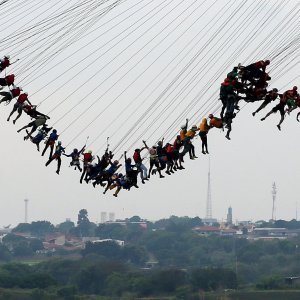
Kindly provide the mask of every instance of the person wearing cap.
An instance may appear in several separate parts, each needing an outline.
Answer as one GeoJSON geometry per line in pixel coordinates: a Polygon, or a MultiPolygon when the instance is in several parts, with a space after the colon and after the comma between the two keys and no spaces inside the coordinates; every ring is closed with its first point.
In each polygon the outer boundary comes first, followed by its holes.
{"type": "Polygon", "coordinates": [[[62,145],[61,141],[59,141],[55,149],[55,151],[52,157],[51,156],[47,162],[46,162],[45,166],[48,166],[55,158],[57,161],[57,168],[56,173],[58,174],[60,173],[61,161],[61,156],[65,151],[65,149],[62,145]]]}
{"type": "Polygon", "coordinates": [[[63,153],[63,155],[67,157],[71,157],[72,160],[71,161],[69,166],[72,167],[74,167],[74,170],[78,169],[81,173],[82,171],[82,169],[80,165],[80,157],[82,153],[83,153],[85,149],[85,144],[80,151],[77,148],[73,149],[72,153],[68,154],[63,153]]]}
{"type": "Polygon", "coordinates": [[[45,156],[44,155],[49,147],[50,147],[50,150],[49,159],[52,157],[55,144],[55,143],[59,136],[56,129],[53,129],[50,135],[45,144],[45,146],[42,152],[41,156],[45,156]]]}
{"type": "Polygon", "coordinates": [[[12,99],[18,97],[21,93],[22,89],[21,87],[17,87],[13,86],[13,88],[8,92],[0,92],[0,96],[4,97],[0,100],[0,103],[5,102],[7,102],[8,105],[12,99]]]}
{"type": "Polygon", "coordinates": [[[285,115],[285,107],[288,103],[292,103],[299,98],[299,95],[297,91],[297,86],[294,86],[292,90],[288,90],[284,92],[280,99],[279,103],[274,107],[273,107],[271,111],[266,114],[267,115],[260,120],[263,121],[272,114],[277,112],[278,110],[280,113],[281,117],[280,121],[278,125],[276,125],[279,130],[281,130],[281,124],[283,123],[285,115]]]}
{"type": "Polygon", "coordinates": [[[12,110],[7,120],[9,122],[11,116],[12,116],[17,110],[18,114],[14,121],[13,119],[13,124],[15,124],[17,120],[21,116],[23,111],[23,107],[25,104],[26,101],[30,106],[31,104],[31,103],[28,98],[28,93],[23,93],[21,94],[20,94],[15,104],[14,105],[12,110]]]}
{"type": "Polygon", "coordinates": [[[148,175],[148,177],[149,179],[152,173],[152,175],[156,173],[156,170],[159,174],[160,178],[164,178],[164,177],[161,173],[160,165],[159,162],[156,148],[158,148],[155,145],[151,148],[148,147],[145,140],[143,142],[146,148],[149,152],[150,162],[150,167],[148,175]],[[156,168],[157,169],[153,169],[154,165],[156,168]]]}
{"type": "Polygon", "coordinates": [[[276,88],[271,89],[273,90],[268,91],[264,99],[263,103],[259,106],[257,110],[252,113],[253,117],[257,113],[263,109],[269,104],[273,101],[275,101],[278,97],[279,96],[283,96],[278,94],[278,89],[276,88]]]}
{"type": "Polygon", "coordinates": [[[199,126],[199,135],[201,139],[202,143],[202,153],[205,154],[209,154],[208,150],[207,141],[207,135],[210,128],[209,124],[208,126],[207,118],[203,118],[199,126]]]}
{"type": "MultiPolygon", "coordinates": [[[[199,130],[197,126],[195,125],[193,125],[191,129],[187,131],[186,135],[186,139],[188,136],[189,140],[187,144],[189,145],[189,151],[190,159],[194,159],[198,157],[195,154],[195,148],[193,144],[192,145],[192,141],[196,134],[196,130],[197,131],[199,130]]],[[[184,153],[183,156],[185,155],[184,153]]]]}
{"type": "Polygon", "coordinates": [[[0,73],[7,68],[10,64],[10,56],[8,55],[4,56],[0,61],[0,73]]]}

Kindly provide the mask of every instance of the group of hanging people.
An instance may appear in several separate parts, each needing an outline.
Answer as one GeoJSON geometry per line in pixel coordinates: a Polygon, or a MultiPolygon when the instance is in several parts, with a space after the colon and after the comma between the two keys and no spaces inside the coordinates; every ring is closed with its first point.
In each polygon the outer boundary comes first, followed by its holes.
{"type": "MultiPolygon", "coordinates": [[[[51,118],[37,110],[37,106],[32,104],[28,98],[28,93],[23,91],[21,87],[15,85],[15,77],[13,73],[0,79],[0,103],[9,104],[13,99],[17,99],[7,119],[8,123],[12,116],[16,113],[13,124],[20,118],[23,112],[31,118],[31,122],[21,128],[16,132],[27,131],[24,140],[30,140],[40,152],[40,143],[44,140],[44,147],[41,154],[43,156],[49,151],[48,159],[45,164],[47,166],[55,160],[57,161],[56,173],[60,174],[62,156],[71,158],[70,166],[81,173],[80,182],[92,183],[93,187],[100,186],[104,187],[104,194],[110,190],[114,190],[113,196],[117,197],[121,189],[129,190],[133,187],[138,188],[138,175],[143,185],[154,175],[164,178],[164,174],[170,175],[179,170],[185,169],[183,165],[187,153],[191,161],[197,158],[193,141],[198,134],[202,142],[202,154],[209,154],[207,139],[208,132],[214,127],[227,132],[225,137],[230,140],[230,133],[232,129],[232,122],[239,110],[239,101],[251,102],[262,101],[261,105],[251,114],[254,116],[272,102],[278,100],[277,104],[260,120],[263,121],[273,113],[280,112],[281,118],[277,126],[280,131],[286,114],[300,106],[300,99],[296,86],[279,95],[277,88],[267,90],[268,84],[271,78],[266,71],[266,67],[270,64],[270,60],[262,60],[247,66],[238,65],[228,74],[220,88],[220,99],[222,103],[222,109],[219,117],[209,114],[207,118],[203,118],[199,126],[195,125],[189,126],[188,118],[179,130],[175,140],[165,143],[163,138],[150,148],[144,140],[140,148],[136,148],[131,157],[125,151],[119,159],[114,159],[114,154],[109,149],[109,144],[101,157],[95,156],[91,150],[86,151],[86,144],[79,149],[75,148],[71,153],[66,154],[62,142],[58,141],[59,135],[56,129],[48,126],[47,121],[51,118]],[[123,156],[125,170],[124,174],[118,171],[122,165],[120,161],[123,156]],[[149,159],[149,171],[145,164],[145,158],[149,159]],[[2,90],[7,87],[7,91],[2,90]]],[[[0,62],[0,74],[11,65],[9,56],[5,56],[0,62]]],[[[298,112],[297,121],[300,115],[298,112]]]]}

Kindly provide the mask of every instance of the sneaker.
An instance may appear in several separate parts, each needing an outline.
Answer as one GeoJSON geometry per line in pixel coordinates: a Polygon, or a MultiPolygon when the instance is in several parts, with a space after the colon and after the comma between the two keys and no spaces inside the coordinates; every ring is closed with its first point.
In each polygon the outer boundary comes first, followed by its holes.
{"type": "Polygon", "coordinates": [[[261,121],[264,121],[265,119],[266,118],[261,118],[261,121]]]}
{"type": "Polygon", "coordinates": [[[8,122],[11,120],[8,118],[7,121],[8,122]]]}
{"type": "Polygon", "coordinates": [[[252,113],[253,117],[255,116],[256,112],[254,112],[252,113]]]}
{"type": "Polygon", "coordinates": [[[193,156],[194,159],[199,157],[197,157],[197,156],[193,156]]]}
{"type": "Polygon", "coordinates": [[[276,125],[279,130],[281,131],[281,129],[280,125],[276,125]]]}
{"type": "Polygon", "coordinates": [[[169,171],[172,173],[174,173],[174,171],[172,170],[169,171]]]}
{"type": "Polygon", "coordinates": [[[201,152],[204,154],[206,154],[206,152],[204,151],[201,152]]]}
{"type": "Polygon", "coordinates": [[[169,175],[170,175],[172,174],[168,171],[164,172],[169,175]]]}
{"type": "Polygon", "coordinates": [[[160,178],[165,178],[165,176],[161,175],[160,174],[160,178]]]}
{"type": "Polygon", "coordinates": [[[112,195],[115,197],[117,197],[117,195],[115,194],[112,195]]]}
{"type": "Polygon", "coordinates": [[[59,176],[59,172],[61,171],[57,170],[56,172],[59,176]]]}
{"type": "Polygon", "coordinates": [[[13,120],[13,124],[17,123],[16,122],[16,120],[13,120]]]}

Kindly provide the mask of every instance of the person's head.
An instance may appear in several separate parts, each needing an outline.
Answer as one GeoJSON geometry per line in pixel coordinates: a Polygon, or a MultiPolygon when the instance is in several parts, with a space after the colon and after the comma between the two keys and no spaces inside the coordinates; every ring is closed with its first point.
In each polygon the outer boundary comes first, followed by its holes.
{"type": "Polygon", "coordinates": [[[57,133],[57,130],[55,129],[54,128],[52,132],[54,133],[57,133]]]}
{"type": "Polygon", "coordinates": [[[131,163],[132,159],[131,161],[131,158],[127,158],[126,161],[127,163],[131,163]]]}
{"type": "Polygon", "coordinates": [[[76,148],[74,148],[73,152],[76,153],[78,153],[78,149],[76,148]]]}
{"type": "Polygon", "coordinates": [[[116,159],[113,163],[114,165],[118,165],[119,163],[118,159],[117,161],[116,159]]]}
{"type": "Polygon", "coordinates": [[[269,65],[270,64],[270,60],[265,60],[265,65],[269,65]]]}
{"type": "Polygon", "coordinates": [[[183,130],[186,129],[186,125],[181,125],[181,129],[183,130]]]}
{"type": "Polygon", "coordinates": [[[10,59],[10,56],[8,55],[3,56],[8,59],[10,59]]]}
{"type": "Polygon", "coordinates": [[[58,141],[58,145],[61,146],[62,142],[60,141],[58,141]]]}
{"type": "Polygon", "coordinates": [[[278,93],[278,89],[277,88],[273,88],[272,91],[274,93],[278,93]]]}
{"type": "Polygon", "coordinates": [[[88,150],[88,153],[91,154],[92,154],[92,150],[88,150]]]}
{"type": "Polygon", "coordinates": [[[213,114],[209,114],[208,118],[209,117],[211,119],[214,117],[213,114]]]}
{"type": "Polygon", "coordinates": [[[162,146],[162,141],[158,141],[157,145],[158,143],[158,146],[162,146]]]}
{"type": "Polygon", "coordinates": [[[181,139],[180,135],[177,135],[177,139],[181,140],[179,139],[181,139]]]}
{"type": "Polygon", "coordinates": [[[142,150],[138,148],[134,150],[136,151],[134,152],[138,152],[138,153],[142,150]]]}
{"type": "MultiPolygon", "coordinates": [[[[193,125],[191,129],[193,130],[191,131],[196,131],[197,130],[197,126],[195,125],[193,125]]],[[[206,120],[206,119],[205,118],[205,120],[206,120]]]]}

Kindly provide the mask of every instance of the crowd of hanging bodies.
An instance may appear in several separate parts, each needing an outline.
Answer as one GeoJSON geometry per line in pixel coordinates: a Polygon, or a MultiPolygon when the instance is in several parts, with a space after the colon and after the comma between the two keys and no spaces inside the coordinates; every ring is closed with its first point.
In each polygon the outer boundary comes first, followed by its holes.
{"type": "MultiPolygon", "coordinates": [[[[179,170],[185,169],[183,165],[185,156],[188,152],[191,160],[196,158],[193,140],[198,133],[202,142],[202,154],[208,154],[207,133],[213,128],[218,128],[226,131],[225,137],[230,140],[230,133],[232,129],[232,123],[239,110],[239,101],[251,102],[262,101],[262,104],[251,114],[254,116],[274,100],[280,101],[260,121],[264,121],[270,115],[279,111],[281,118],[277,126],[280,131],[286,114],[300,106],[300,98],[295,85],[292,89],[280,94],[276,88],[267,91],[268,83],[271,78],[266,71],[266,67],[271,63],[267,60],[262,60],[247,66],[238,65],[229,73],[221,85],[219,98],[222,103],[220,117],[209,114],[208,118],[203,118],[199,126],[193,125],[189,130],[189,120],[186,118],[186,123],[182,125],[178,135],[172,143],[164,143],[164,138],[151,147],[143,140],[143,147],[135,149],[132,158],[127,156],[127,151],[123,154],[125,161],[125,174],[116,173],[122,165],[119,161],[114,159],[114,155],[110,150],[107,142],[107,148],[101,158],[93,155],[92,150],[86,151],[86,144],[80,150],[75,149],[69,154],[65,154],[65,149],[58,139],[59,135],[56,130],[46,124],[50,117],[38,111],[36,106],[29,101],[27,93],[14,84],[15,78],[13,73],[0,79],[0,90],[7,86],[9,91],[0,91],[0,103],[9,104],[13,99],[17,98],[12,110],[8,117],[7,122],[16,111],[17,115],[13,121],[14,125],[24,112],[33,120],[17,131],[27,130],[24,140],[29,140],[36,145],[38,151],[40,151],[40,143],[45,140],[45,145],[41,155],[44,156],[49,148],[49,158],[45,165],[48,166],[52,161],[57,160],[57,167],[56,174],[60,173],[62,155],[71,158],[70,166],[81,172],[80,183],[91,183],[95,187],[100,184],[104,189],[104,194],[109,190],[115,189],[113,196],[117,197],[121,189],[129,190],[133,187],[138,188],[138,177],[139,173],[143,185],[153,175],[158,174],[160,178],[164,178],[163,171],[169,175],[179,170]],[[149,172],[141,155],[142,150],[147,150],[149,155],[149,172]]],[[[0,73],[11,65],[9,56],[5,56],[0,62],[0,73]]],[[[296,119],[300,116],[300,111],[296,119]]]]}

